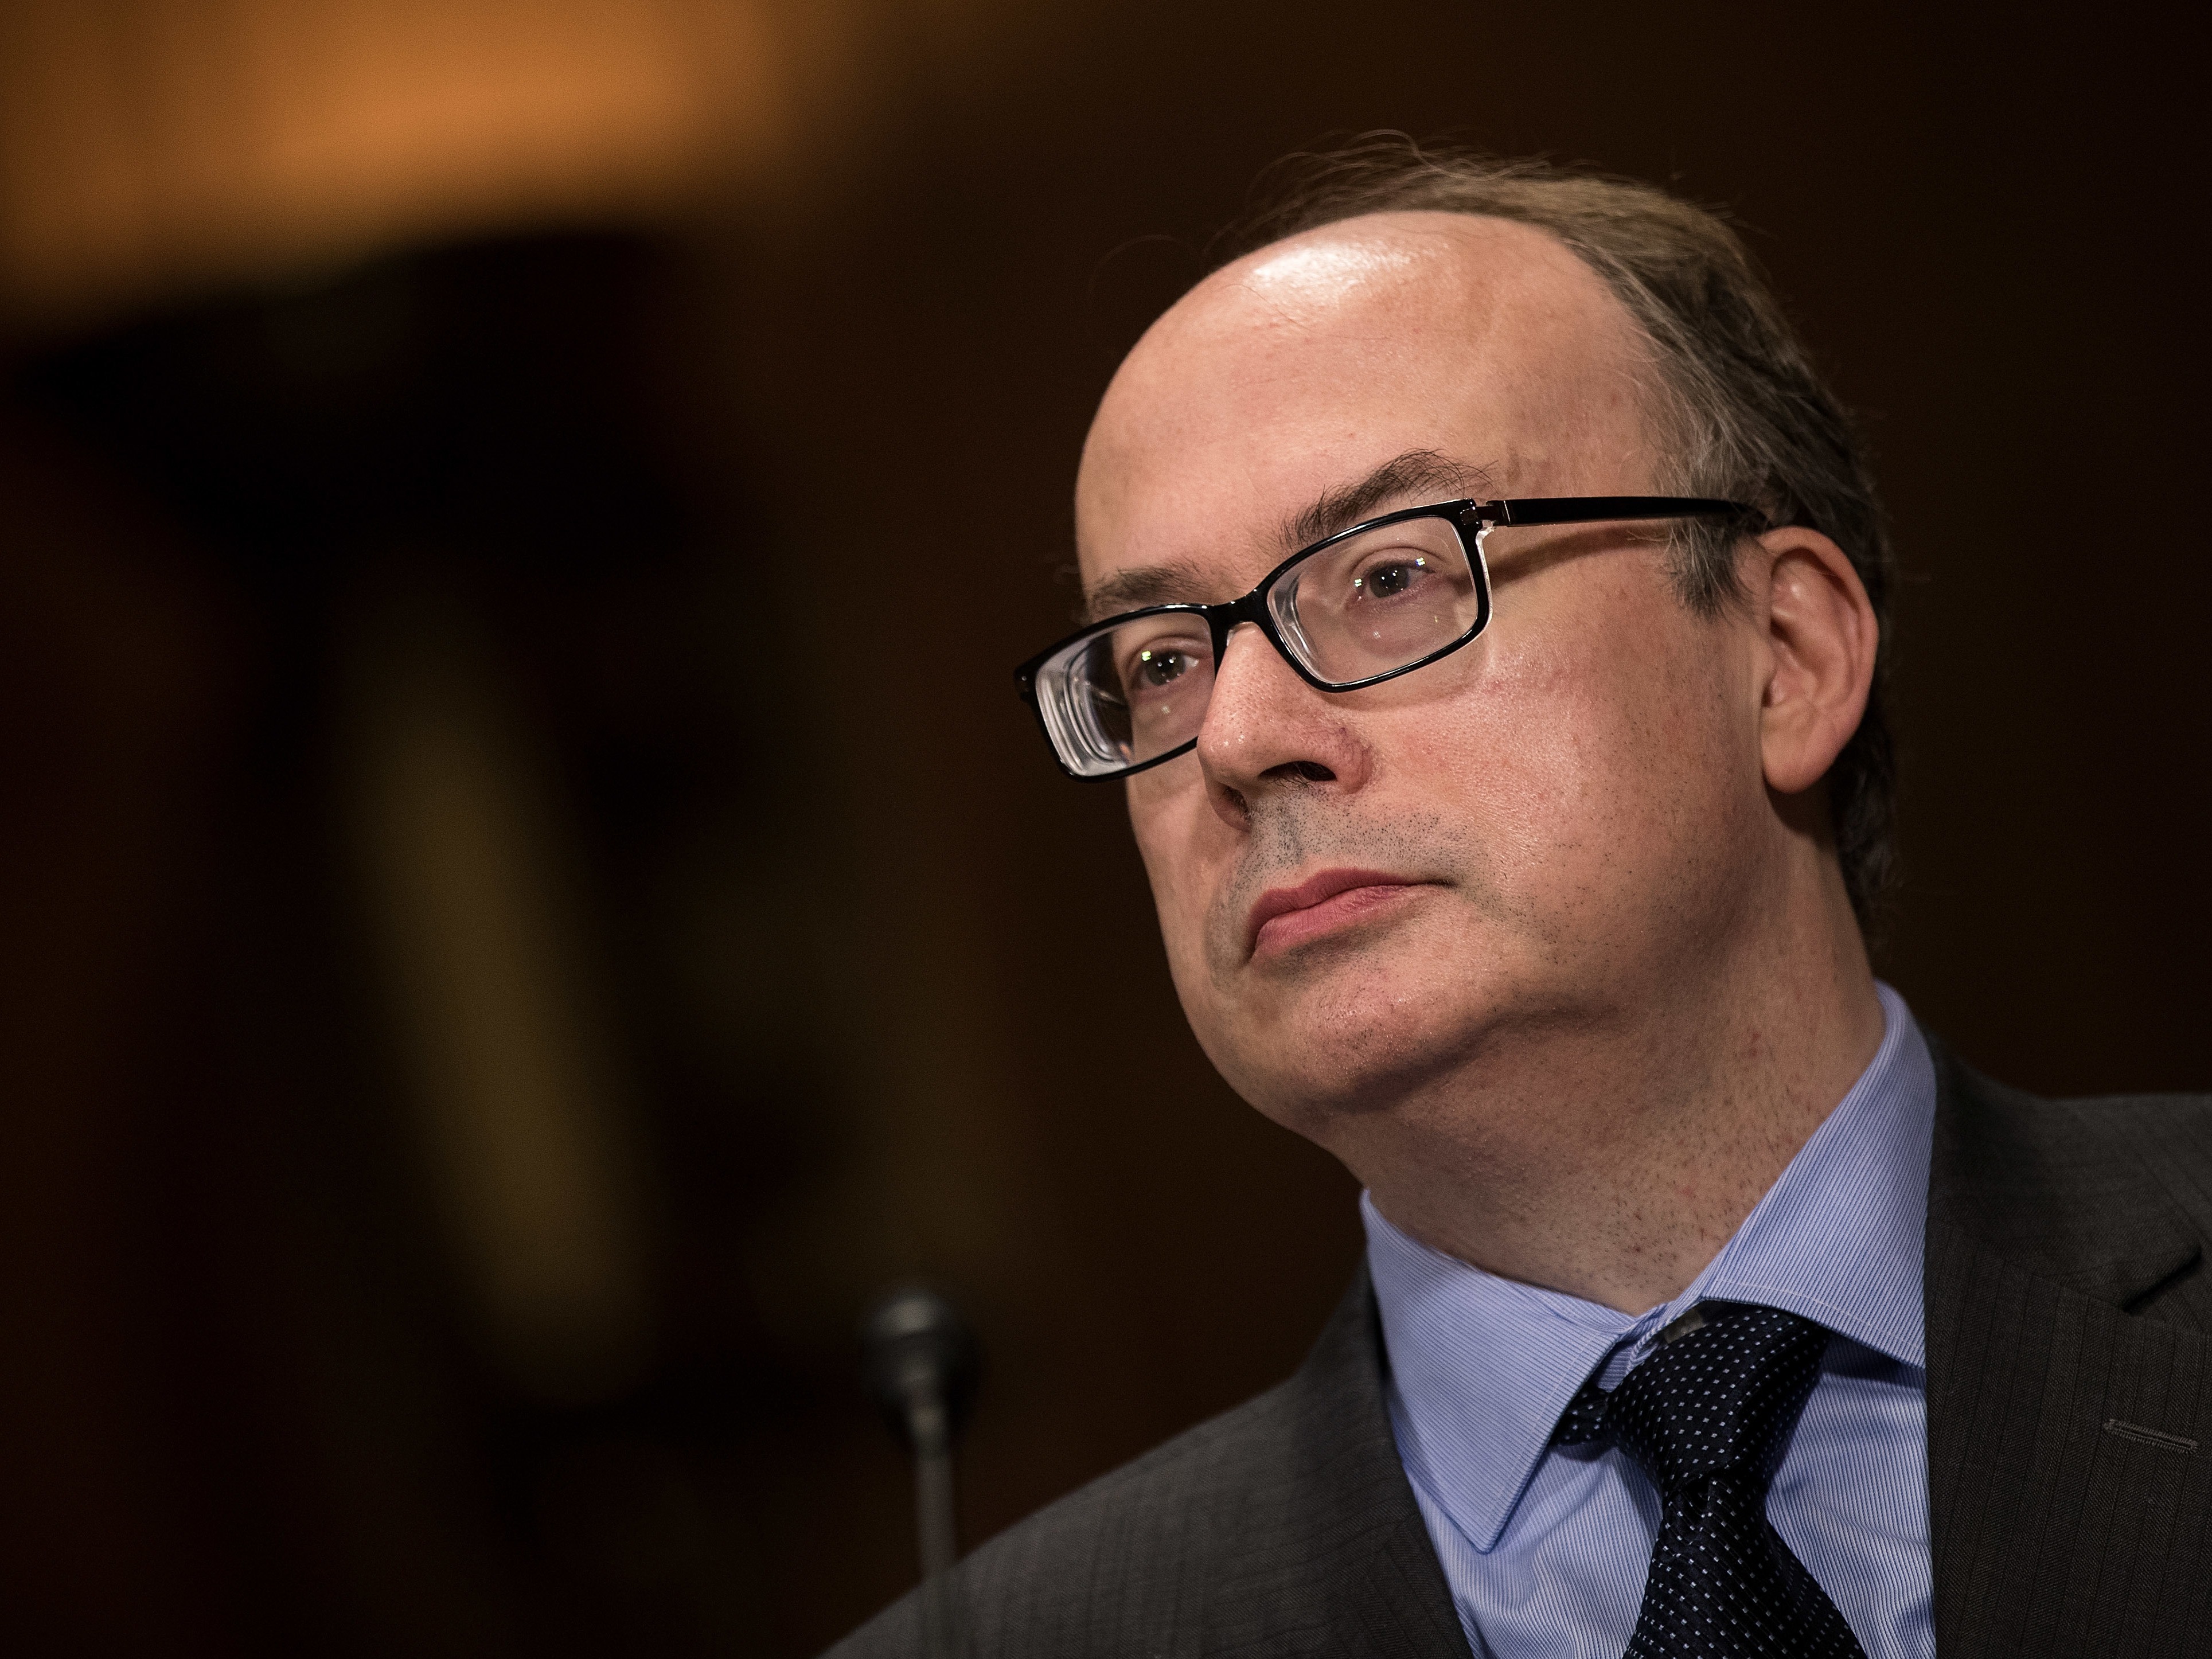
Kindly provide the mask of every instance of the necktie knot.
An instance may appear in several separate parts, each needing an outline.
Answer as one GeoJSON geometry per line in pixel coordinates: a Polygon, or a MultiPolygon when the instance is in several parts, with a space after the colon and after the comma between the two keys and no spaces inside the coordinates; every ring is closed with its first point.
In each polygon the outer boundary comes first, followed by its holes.
{"type": "Polygon", "coordinates": [[[1730,1309],[1659,1351],[1634,1370],[1610,1395],[1588,1382],[1563,1416],[1555,1438],[1563,1444],[1596,1439],[1618,1446],[1638,1464],[1670,1503],[1690,1484],[1723,1474],[1747,1480],[1762,1492],[1817,1378],[1829,1332],[1799,1316],[1764,1306],[1730,1309]]]}

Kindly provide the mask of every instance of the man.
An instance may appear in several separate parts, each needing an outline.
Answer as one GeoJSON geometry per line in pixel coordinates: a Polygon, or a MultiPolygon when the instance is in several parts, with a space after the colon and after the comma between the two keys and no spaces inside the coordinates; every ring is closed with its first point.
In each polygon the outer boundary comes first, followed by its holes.
{"type": "MultiPolygon", "coordinates": [[[[1246,1100],[1336,1154],[1364,1184],[1365,1268],[1305,1366],[1290,1382],[1043,1511],[964,1562],[954,1589],[975,1655],[2049,1655],[2212,1653],[2212,1111],[2196,1099],[2045,1103],[1986,1082],[1946,1054],[1870,972],[1862,933],[1888,851],[1890,762],[1878,696],[1887,547],[1856,440],[1725,227],[1656,191],[1528,166],[1367,152],[1335,159],[1252,252],[1209,276],[1154,325],[1117,374],[1090,434],[1077,486],[1079,548],[1092,626],[1030,664],[1024,681],[1063,768],[1122,779],[1181,1000],[1207,1054],[1246,1100]]],[[[921,1651],[911,1601],[837,1650],[853,1656],[921,1651]]]]}

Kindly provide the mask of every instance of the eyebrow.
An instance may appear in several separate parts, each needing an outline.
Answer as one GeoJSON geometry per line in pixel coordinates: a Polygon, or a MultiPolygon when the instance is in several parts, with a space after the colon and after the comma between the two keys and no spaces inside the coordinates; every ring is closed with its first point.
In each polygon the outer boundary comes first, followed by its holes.
{"type": "MultiPolygon", "coordinates": [[[[1413,450],[1396,455],[1354,483],[1327,490],[1282,522],[1277,532],[1285,556],[1357,525],[1393,502],[1412,496],[1482,496],[1492,487],[1486,470],[1455,460],[1436,450],[1413,450]]],[[[1198,567],[1188,559],[1121,570],[1085,590],[1082,619],[1091,623],[1152,605],[1186,602],[1206,591],[1206,580],[1198,567]]]]}
{"type": "Polygon", "coordinates": [[[1179,602],[1205,590],[1205,578],[1189,561],[1177,560],[1161,564],[1127,568],[1086,588],[1079,619],[1086,623],[1152,605],[1179,602]]]}
{"type": "Polygon", "coordinates": [[[1358,524],[1399,498],[1441,493],[1462,497],[1487,494],[1490,477],[1483,468],[1462,464],[1434,450],[1407,451],[1389,460],[1354,483],[1323,493],[1300,513],[1285,520],[1280,534],[1286,551],[1304,548],[1358,524]]]}

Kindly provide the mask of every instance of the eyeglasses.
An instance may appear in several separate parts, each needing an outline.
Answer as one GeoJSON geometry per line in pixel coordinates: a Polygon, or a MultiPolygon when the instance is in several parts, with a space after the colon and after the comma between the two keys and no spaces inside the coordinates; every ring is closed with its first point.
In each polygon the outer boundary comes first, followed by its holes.
{"type": "Polygon", "coordinates": [[[1325,693],[1354,690],[1417,670],[1463,647],[1484,631],[1492,611],[1485,546],[1498,528],[1638,520],[1757,516],[1754,508],[1723,500],[1666,496],[1590,496],[1443,502],[1389,514],[1346,529],[1292,555],[1240,599],[1216,604],[1171,604],[1147,607],[1097,623],[1049,647],[1017,670],[1017,679],[1063,770],[1079,780],[1123,777],[1175,758],[1194,746],[1231,629],[1253,623],[1307,684],[1325,693]]]}

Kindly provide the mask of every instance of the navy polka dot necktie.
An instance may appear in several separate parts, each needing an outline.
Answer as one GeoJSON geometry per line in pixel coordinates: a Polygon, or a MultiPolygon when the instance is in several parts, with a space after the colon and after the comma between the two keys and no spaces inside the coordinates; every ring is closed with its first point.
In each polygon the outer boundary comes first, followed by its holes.
{"type": "Polygon", "coordinates": [[[1622,1449],[1659,1488],[1663,1513],[1639,1614],[1624,1659],[1747,1659],[1751,1656],[1785,1656],[1796,1659],[1864,1659],[1863,1650],[1832,1601],[1765,1518],[1767,1488],[1798,1417],[1815,1383],[1830,1333],[1799,1316],[1765,1307],[1716,1309],[1708,1323],[1658,1349],[1609,1394],[1588,1382],[1565,1411],[1553,1439],[1559,1444],[1601,1442],[1622,1449]]]}

